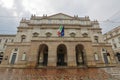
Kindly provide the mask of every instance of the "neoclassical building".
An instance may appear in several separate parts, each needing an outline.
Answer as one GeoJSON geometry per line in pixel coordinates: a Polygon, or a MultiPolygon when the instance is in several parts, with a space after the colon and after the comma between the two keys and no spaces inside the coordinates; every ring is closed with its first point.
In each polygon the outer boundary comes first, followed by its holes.
{"type": "Polygon", "coordinates": [[[112,48],[116,57],[117,62],[120,63],[120,26],[117,27],[109,31],[103,35],[104,39],[106,43],[110,43],[112,46],[112,48]]]}
{"type": "Polygon", "coordinates": [[[14,40],[15,41],[6,43],[6,47],[4,51],[4,55],[1,62],[0,67],[4,67],[29,68],[58,67],[79,67],[77,68],[84,67],[102,67],[115,66],[116,63],[111,44],[107,43],[104,42],[100,26],[99,25],[98,21],[91,21],[88,16],[82,17],[74,16],[70,16],[62,13],[58,13],[50,16],[45,15],[41,16],[32,15],[30,19],[31,20],[22,19],[18,27],[17,33],[14,38],[14,40]],[[60,28],[60,26],[64,26],[61,28],[64,28],[64,32],[62,36],[58,35],[58,31],[60,28]]]}

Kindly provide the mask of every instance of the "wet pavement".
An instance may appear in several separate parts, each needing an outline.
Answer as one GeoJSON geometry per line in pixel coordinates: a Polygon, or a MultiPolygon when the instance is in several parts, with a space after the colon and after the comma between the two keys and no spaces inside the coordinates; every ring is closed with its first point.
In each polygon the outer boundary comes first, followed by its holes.
{"type": "Polygon", "coordinates": [[[114,78],[109,74],[104,71],[104,70],[97,68],[77,69],[16,69],[4,68],[0,68],[0,80],[119,80],[114,78]]]}

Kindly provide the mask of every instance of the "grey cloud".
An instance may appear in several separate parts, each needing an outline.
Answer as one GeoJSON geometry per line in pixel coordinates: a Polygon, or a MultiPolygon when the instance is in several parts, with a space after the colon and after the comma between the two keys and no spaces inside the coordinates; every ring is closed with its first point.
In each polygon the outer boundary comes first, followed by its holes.
{"type": "MultiPolygon", "coordinates": [[[[30,4],[32,4],[32,3],[37,5],[39,6],[36,6],[36,11],[37,13],[38,15],[45,14],[51,15],[52,14],[58,13],[60,12],[65,13],[72,16],[74,15],[78,15],[79,17],[84,16],[90,16],[91,20],[98,19],[96,20],[100,21],[100,24],[101,28],[103,28],[103,33],[104,33],[119,25],[120,25],[120,23],[113,23],[116,22],[120,22],[120,13],[119,9],[120,5],[119,6],[120,0],[48,0],[40,1],[36,0],[32,1],[34,0],[29,0],[30,4]],[[106,20],[108,19],[111,20],[106,22],[105,20],[106,20]],[[41,10],[39,11],[37,11],[37,10],[41,10]],[[110,22],[113,21],[115,22],[110,22]],[[119,13],[116,13],[117,12],[119,13]]],[[[13,16],[14,12],[16,12],[17,13],[19,17],[30,17],[31,13],[36,13],[34,12],[29,12],[28,9],[27,11],[23,5],[23,0],[14,0],[14,6],[13,4],[14,8],[13,9],[9,9],[5,8],[0,5],[0,16],[13,16]]],[[[0,21],[2,21],[2,23],[0,23],[0,25],[3,25],[3,26],[0,26],[3,29],[7,30],[11,27],[12,29],[15,28],[15,31],[18,25],[19,21],[22,18],[16,18],[18,19],[14,18],[10,19],[6,18],[6,20],[5,20],[0,17],[0,21]],[[7,24],[4,23],[7,22],[7,24]],[[4,28],[3,27],[4,25],[4,28]]],[[[32,7],[31,9],[33,9],[32,7]]],[[[0,32],[1,34],[1,30],[0,32]]]]}
{"type": "Polygon", "coordinates": [[[14,0],[14,5],[13,9],[8,9],[4,7],[1,5],[0,6],[0,34],[15,34],[17,31],[17,26],[19,25],[19,21],[20,21],[22,17],[28,17],[30,14],[30,12],[24,10],[24,6],[23,8],[21,1],[20,3],[20,0],[14,0]],[[14,16],[14,15],[15,11],[18,16],[14,16]]]}

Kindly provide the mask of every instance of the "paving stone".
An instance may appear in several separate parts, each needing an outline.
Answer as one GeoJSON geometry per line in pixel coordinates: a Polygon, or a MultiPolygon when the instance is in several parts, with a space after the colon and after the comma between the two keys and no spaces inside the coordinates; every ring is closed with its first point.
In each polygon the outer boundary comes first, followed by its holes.
{"type": "Polygon", "coordinates": [[[115,80],[114,77],[113,77],[109,74],[104,71],[104,70],[96,68],[80,69],[11,69],[8,68],[4,69],[0,69],[0,80],[115,80]]]}

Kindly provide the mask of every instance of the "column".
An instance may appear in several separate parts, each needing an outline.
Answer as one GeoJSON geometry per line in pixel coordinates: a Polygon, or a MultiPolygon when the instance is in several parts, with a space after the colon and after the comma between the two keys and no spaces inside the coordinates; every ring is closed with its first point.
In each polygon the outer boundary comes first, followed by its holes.
{"type": "Polygon", "coordinates": [[[91,42],[86,42],[85,44],[84,42],[85,54],[84,52],[85,56],[83,57],[86,57],[86,63],[88,67],[92,67],[96,66],[96,64],[94,58],[94,54],[91,42]]]}
{"type": "Polygon", "coordinates": [[[32,42],[31,45],[29,53],[27,66],[31,68],[35,68],[37,66],[37,62],[39,49],[40,44],[37,42],[32,42]]]}
{"type": "Polygon", "coordinates": [[[69,67],[73,67],[77,66],[76,61],[76,56],[75,52],[76,54],[75,50],[75,46],[71,45],[73,44],[68,44],[67,47],[67,55],[68,59],[67,63],[69,67]]]}
{"type": "Polygon", "coordinates": [[[48,66],[51,67],[55,67],[57,62],[57,46],[55,44],[51,44],[49,47],[48,52],[48,66]]]}

